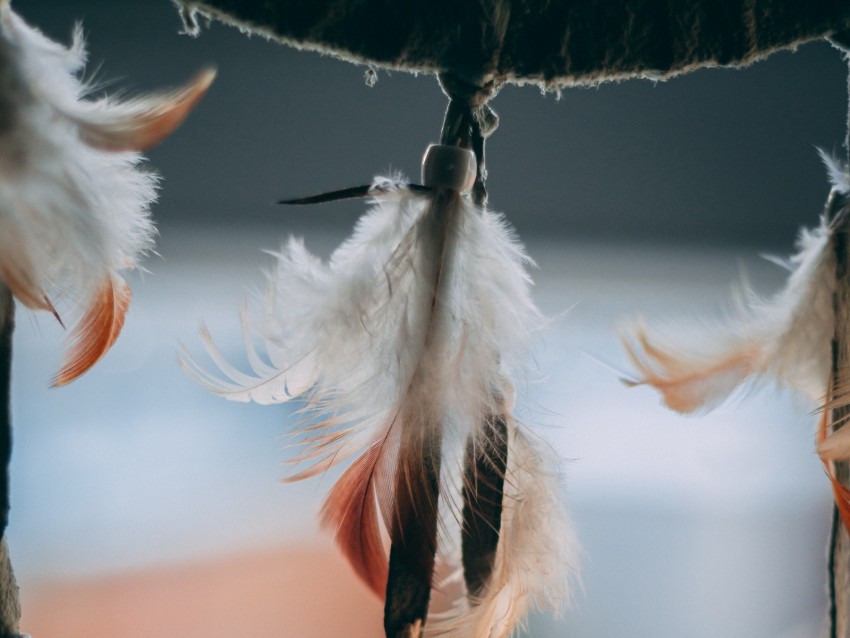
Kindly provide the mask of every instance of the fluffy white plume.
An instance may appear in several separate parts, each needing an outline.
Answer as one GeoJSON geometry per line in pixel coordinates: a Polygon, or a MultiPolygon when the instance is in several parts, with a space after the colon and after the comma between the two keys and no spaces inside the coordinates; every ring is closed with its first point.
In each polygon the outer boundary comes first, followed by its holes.
{"type": "Polygon", "coordinates": [[[770,300],[761,300],[751,293],[740,303],[736,314],[724,328],[703,330],[698,337],[676,342],[656,334],[650,334],[641,322],[626,331],[623,341],[639,377],[625,382],[630,385],[649,384],[659,390],[669,408],[682,412],[711,409],[723,401],[737,388],[748,381],[769,375],[786,385],[802,390],[814,399],[821,400],[825,394],[831,363],[830,341],[833,333],[833,293],[835,286],[835,260],[832,248],[830,221],[823,215],[820,225],[812,231],[803,230],[798,240],[798,252],[787,261],[791,272],[784,288],[770,300]]]}
{"type": "Polygon", "coordinates": [[[84,99],[90,88],[78,78],[86,59],[80,27],[75,30],[70,49],[57,44],[23,22],[4,0],[0,5],[0,278],[24,306],[57,313],[53,301],[67,303],[82,317],[69,338],[71,346],[55,383],[65,384],[83,373],[107,351],[120,331],[131,293],[117,272],[137,266],[140,256],[153,247],[154,228],[149,218],[149,206],[155,200],[156,176],[140,168],[138,151],[157,143],[180,124],[211,83],[214,74],[208,70],[182,91],[123,102],[84,99]]]}
{"type": "Polygon", "coordinates": [[[542,442],[525,433],[518,423],[508,420],[509,449],[499,544],[493,564],[493,572],[483,592],[468,602],[459,602],[456,609],[435,621],[426,634],[448,638],[506,638],[518,625],[531,606],[560,614],[569,601],[578,558],[578,545],[565,511],[563,493],[556,454],[542,442]]]}
{"type": "Polygon", "coordinates": [[[791,273],[784,289],[771,300],[764,302],[754,298],[741,308],[739,315],[726,330],[703,335],[685,345],[674,345],[648,333],[642,325],[635,326],[623,341],[640,377],[626,382],[631,385],[648,384],[658,389],[669,407],[682,412],[713,408],[746,381],[770,375],[782,384],[802,390],[821,405],[821,417],[818,432],[818,450],[833,486],[836,504],[846,527],[850,530],[850,491],[837,480],[831,461],[850,458],[850,428],[846,427],[847,416],[835,416],[850,403],[847,371],[832,372],[833,342],[836,331],[837,237],[847,232],[847,216],[850,212],[850,169],[820,152],[833,187],[818,229],[801,232],[797,252],[787,263],[791,273]]]}
{"type": "MultiPolygon", "coordinates": [[[[457,515],[465,444],[495,414],[501,414],[512,391],[509,379],[523,368],[522,356],[541,318],[530,297],[526,255],[500,216],[475,207],[454,191],[440,189],[430,194],[414,193],[399,182],[378,179],[372,187],[371,209],[359,222],[353,234],[324,264],[294,239],[278,254],[259,324],[251,331],[247,314],[243,314],[246,348],[253,375],[244,374],[225,361],[204,330],[207,351],[226,379],[207,372],[185,353],[182,365],[205,387],[229,399],[280,402],[301,395],[321,417],[301,429],[305,468],[290,478],[295,481],[319,473],[354,455],[359,455],[333,488],[322,510],[323,523],[336,532],[337,541],[359,575],[382,597],[387,586],[388,568],[384,537],[388,535],[395,549],[434,525],[438,510],[445,516],[457,515]],[[264,361],[253,345],[255,331],[263,341],[269,362],[264,361]],[[439,481],[439,501],[429,494],[439,481]]],[[[552,478],[556,461],[543,462],[511,420],[502,535],[486,604],[454,621],[453,627],[492,624],[492,636],[506,635],[530,600],[557,598],[564,593],[553,575],[567,568],[559,559],[571,541],[567,526],[561,524],[559,493],[552,478]]],[[[429,582],[431,566],[423,563],[429,582]]]]}

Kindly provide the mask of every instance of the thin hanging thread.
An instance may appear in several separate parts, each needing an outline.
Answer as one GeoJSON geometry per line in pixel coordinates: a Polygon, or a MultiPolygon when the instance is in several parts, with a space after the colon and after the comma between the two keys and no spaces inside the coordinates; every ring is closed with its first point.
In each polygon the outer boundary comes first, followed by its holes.
{"type": "Polygon", "coordinates": [[[845,149],[847,157],[848,166],[850,166],[850,48],[842,46],[841,48],[843,51],[845,60],[848,66],[847,83],[848,106],[847,109],[847,121],[843,145],[845,149]]]}
{"type": "Polygon", "coordinates": [[[850,165],[850,33],[846,33],[839,36],[833,36],[830,40],[833,45],[843,52],[845,61],[848,65],[847,86],[848,105],[847,112],[847,121],[843,145],[845,149],[847,157],[848,165],[850,165]]]}
{"type": "Polygon", "coordinates": [[[850,32],[841,32],[832,34],[828,37],[828,41],[836,48],[840,50],[844,54],[844,58],[848,65],[848,74],[847,85],[848,99],[847,122],[843,144],[847,157],[848,165],[850,165],[850,32]]]}
{"type": "MultiPolygon", "coordinates": [[[[840,499],[844,497],[838,490],[839,484],[833,482],[836,500],[833,510],[833,521],[828,550],[828,606],[829,638],[838,638],[839,622],[839,593],[836,581],[838,574],[836,560],[839,544],[839,538],[842,533],[840,499]]],[[[835,250],[837,279],[846,277],[846,215],[841,215],[846,209],[844,198],[834,187],[828,199],[826,213],[831,223],[843,226],[845,230],[836,230],[836,241],[835,250]]],[[[848,66],[847,83],[848,104],[847,111],[847,122],[843,144],[847,156],[848,166],[850,166],[850,49],[847,45],[847,37],[835,38],[830,38],[833,45],[842,50],[848,66]]],[[[840,340],[837,328],[832,341],[832,379],[838,378],[840,340]]],[[[832,420],[840,424],[845,416],[840,408],[832,411],[832,420]]],[[[839,480],[839,465],[831,469],[827,468],[827,472],[836,474],[834,480],[839,480]]],[[[831,394],[835,394],[835,389],[831,388],[831,394]]],[[[838,299],[833,302],[837,308],[838,299]]]]}
{"type": "MultiPolygon", "coordinates": [[[[478,207],[485,208],[487,203],[485,149],[486,139],[498,128],[498,116],[486,103],[498,93],[499,87],[492,82],[482,86],[470,85],[449,73],[438,74],[438,80],[442,89],[450,100],[445,114],[441,131],[440,144],[470,149],[474,152],[477,164],[477,174],[472,193],[472,200],[478,207]]],[[[367,197],[375,193],[375,187],[371,183],[305,197],[289,198],[278,200],[277,204],[292,205],[305,205],[325,203],[342,200],[367,197]]],[[[412,183],[407,185],[409,189],[418,192],[429,192],[430,187],[412,183]]]]}

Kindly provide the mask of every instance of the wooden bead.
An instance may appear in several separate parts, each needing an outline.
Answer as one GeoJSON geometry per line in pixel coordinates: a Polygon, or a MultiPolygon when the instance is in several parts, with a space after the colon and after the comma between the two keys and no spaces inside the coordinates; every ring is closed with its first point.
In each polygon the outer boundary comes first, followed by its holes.
{"type": "Polygon", "coordinates": [[[428,147],[422,162],[422,183],[426,186],[434,188],[443,188],[463,192],[469,191],[474,184],[477,174],[477,164],[475,154],[470,150],[454,146],[433,144],[428,147]]]}

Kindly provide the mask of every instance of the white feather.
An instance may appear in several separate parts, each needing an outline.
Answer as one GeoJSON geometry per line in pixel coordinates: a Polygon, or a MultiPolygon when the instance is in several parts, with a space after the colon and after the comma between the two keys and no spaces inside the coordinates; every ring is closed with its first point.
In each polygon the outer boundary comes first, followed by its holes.
{"type": "Polygon", "coordinates": [[[797,243],[798,252],[787,261],[792,271],[783,289],[771,299],[763,300],[752,294],[743,295],[736,314],[721,328],[703,330],[696,338],[674,340],[661,335],[658,330],[650,334],[641,321],[625,331],[623,342],[638,374],[637,379],[625,381],[630,385],[649,384],[658,389],[669,407],[680,412],[712,409],[746,382],[769,376],[786,385],[801,390],[816,400],[823,399],[831,365],[830,339],[833,332],[833,314],[832,299],[835,283],[835,265],[829,220],[822,216],[820,225],[812,231],[802,230],[797,243]]]}
{"type": "Polygon", "coordinates": [[[818,149],[819,154],[825,166],[829,180],[833,188],[840,193],[845,194],[850,194],[850,171],[845,163],[830,155],[822,149],[818,149]]]}
{"type": "MultiPolygon", "coordinates": [[[[835,236],[846,228],[847,202],[833,199],[850,195],[850,168],[820,150],[832,187],[827,207],[816,230],[800,232],[797,253],[787,261],[791,273],[783,290],[768,302],[752,296],[725,330],[712,331],[685,345],[649,335],[643,325],[634,326],[624,338],[626,349],[638,372],[639,378],[625,380],[628,385],[649,384],[660,390],[668,407],[683,412],[711,409],[746,382],[770,375],[780,383],[803,391],[827,412],[850,403],[846,371],[840,371],[835,379],[832,375],[832,343],[835,332],[836,251],[835,236]],[[836,201],[843,207],[838,210],[830,210],[836,201]]],[[[818,451],[824,462],[850,458],[850,429],[833,423],[834,431],[818,443],[818,451]]],[[[836,481],[830,469],[830,480],[836,481]]]]}
{"type": "Polygon", "coordinates": [[[500,539],[490,581],[483,594],[472,604],[462,602],[452,611],[439,617],[427,628],[426,635],[450,638],[505,638],[518,626],[530,608],[544,609],[560,615],[571,599],[578,560],[578,544],[564,506],[565,500],[557,456],[547,445],[524,432],[518,423],[511,421],[509,425],[509,448],[500,539]]]}
{"type": "Polygon", "coordinates": [[[33,283],[45,291],[72,292],[82,299],[111,272],[136,266],[141,255],[153,247],[154,228],[149,218],[149,206],[155,200],[156,176],[137,167],[142,157],[133,153],[105,153],[81,142],[76,124],[63,115],[64,110],[76,103],[88,89],[76,76],[85,63],[85,51],[79,26],[70,49],[53,42],[25,24],[5,2],[0,8],[0,59],[7,69],[4,75],[2,114],[7,125],[0,129],[0,254],[5,263],[29,264],[33,283]]]}
{"type": "Polygon", "coordinates": [[[6,2],[0,2],[0,279],[22,304],[32,309],[49,310],[59,317],[53,302],[65,297],[67,306],[81,318],[69,336],[69,349],[55,383],[62,385],[79,376],[104,355],[119,334],[132,295],[118,272],[137,267],[142,256],[154,246],[154,228],[148,213],[156,195],[157,177],[139,166],[142,158],[137,152],[160,141],[178,126],[206,91],[215,74],[208,70],[182,90],[125,101],[84,99],[91,88],[79,79],[85,63],[85,49],[79,24],[69,49],[52,41],[18,17],[6,2]]]}
{"type": "MultiPolygon", "coordinates": [[[[381,543],[375,534],[361,532],[373,520],[372,499],[377,499],[386,530],[392,529],[398,498],[399,462],[413,451],[428,454],[430,431],[442,441],[441,512],[452,517],[451,503],[457,503],[465,441],[493,414],[503,409],[504,398],[512,393],[511,378],[521,372],[530,337],[543,321],[531,299],[526,254],[500,216],[477,208],[455,194],[416,194],[393,180],[377,179],[369,212],[359,221],[352,236],[335,251],[326,265],[306,250],[302,242],[291,238],[278,254],[258,325],[244,335],[253,376],[235,371],[203,336],[210,356],[226,378],[215,378],[188,359],[183,363],[204,386],[230,399],[279,402],[301,393],[322,419],[302,428],[306,450],[299,458],[309,466],[291,479],[306,478],[366,449],[332,491],[324,510],[324,519],[354,539],[340,542],[360,575],[379,593],[386,574],[372,564],[381,543]],[[288,377],[301,361],[309,361],[310,373],[291,386],[288,377]],[[261,336],[271,367],[254,350],[253,333],[261,336]],[[362,507],[353,514],[348,500],[354,492],[362,507]],[[284,377],[290,390],[283,397],[279,391],[284,377]]],[[[545,460],[512,424],[504,519],[505,531],[493,593],[488,593],[489,621],[456,619],[457,626],[489,622],[495,627],[513,625],[530,602],[556,601],[565,591],[559,584],[571,543],[551,459],[545,460]],[[514,599],[507,610],[506,596],[514,599]]]]}
{"type": "MultiPolygon", "coordinates": [[[[307,357],[316,364],[311,380],[320,384],[311,395],[332,398],[335,412],[359,415],[364,404],[383,404],[384,411],[397,402],[399,378],[409,378],[421,357],[421,350],[411,346],[422,319],[420,309],[411,307],[411,298],[431,294],[419,277],[428,259],[421,247],[421,217],[428,199],[398,186],[392,190],[383,185],[381,194],[373,197],[371,210],[359,222],[351,238],[341,245],[326,264],[308,252],[300,240],[290,239],[276,255],[277,267],[269,276],[269,285],[258,330],[273,366],[269,367],[252,353],[253,378],[237,372],[223,360],[205,335],[213,359],[230,380],[211,390],[241,401],[247,396],[232,394],[236,387],[251,391],[254,402],[278,402],[284,397],[263,394],[261,389],[307,357]]],[[[444,351],[432,361],[445,376],[438,380],[453,415],[480,414],[482,403],[492,403],[492,388],[501,386],[504,371],[522,369],[522,352],[541,320],[528,291],[530,280],[523,268],[527,258],[500,216],[464,205],[464,212],[458,225],[452,280],[443,309],[444,351]]],[[[313,384],[303,379],[288,395],[295,397],[313,384]]],[[[244,335],[249,354],[255,350],[250,329],[244,335]]],[[[251,321],[243,316],[243,329],[251,321]]]]}

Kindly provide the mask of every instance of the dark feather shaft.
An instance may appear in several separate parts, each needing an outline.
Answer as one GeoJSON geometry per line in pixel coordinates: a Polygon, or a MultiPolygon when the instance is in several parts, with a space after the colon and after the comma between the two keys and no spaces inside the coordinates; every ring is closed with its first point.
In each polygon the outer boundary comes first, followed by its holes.
{"type": "Polygon", "coordinates": [[[405,494],[396,510],[391,535],[392,539],[384,616],[384,625],[387,638],[417,638],[421,635],[428,611],[437,543],[437,520],[436,511],[439,493],[440,455],[440,436],[435,433],[429,438],[421,464],[421,472],[407,473],[403,467],[399,473],[396,491],[405,494]]]}
{"type": "MultiPolygon", "coordinates": [[[[440,424],[420,414],[402,414],[398,418],[414,420],[404,430],[395,483],[393,517],[390,524],[391,546],[384,621],[387,638],[418,638],[422,633],[428,610],[437,544],[439,481],[441,462],[442,429],[440,424]]],[[[433,245],[427,242],[419,247],[432,266],[433,290],[429,307],[421,309],[428,317],[423,346],[423,354],[440,345],[439,325],[444,319],[443,297],[452,276],[452,265],[459,211],[459,193],[447,190],[437,190],[423,218],[422,237],[432,237],[433,245]]],[[[420,367],[412,379],[410,391],[422,382],[420,367]]]]}
{"type": "Polygon", "coordinates": [[[280,200],[276,203],[287,205],[303,205],[324,203],[348,199],[360,198],[368,196],[372,185],[363,185],[334,191],[301,198],[295,198],[280,200]]]}
{"type": "Polygon", "coordinates": [[[482,436],[468,440],[466,451],[463,488],[462,537],[462,560],[468,595],[472,603],[482,595],[490,578],[493,568],[500,535],[504,480],[507,464],[507,425],[503,416],[494,416],[487,419],[482,436]]]}
{"type": "MultiPolygon", "coordinates": [[[[361,185],[301,198],[295,198],[279,200],[277,203],[287,205],[305,205],[326,203],[337,201],[367,197],[377,192],[381,192],[381,188],[376,188],[372,185],[361,185]]],[[[431,188],[416,184],[409,184],[405,187],[416,192],[429,192],[431,188]]]]}

